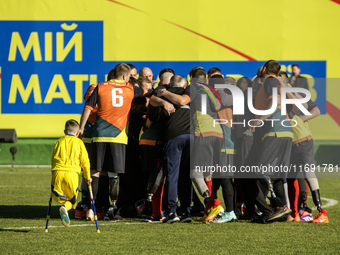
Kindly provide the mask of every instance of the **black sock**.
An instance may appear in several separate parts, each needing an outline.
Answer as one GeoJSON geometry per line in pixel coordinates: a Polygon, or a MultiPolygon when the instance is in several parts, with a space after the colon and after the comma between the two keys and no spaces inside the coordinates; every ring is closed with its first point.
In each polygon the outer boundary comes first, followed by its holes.
{"type": "Polygon", "coordinates": [[[103,207],[105,208],[105,211],[109,206],[109,180],[108,176],[104,176],[102,174],[99,178],[98,190],[95,203],[96,204],[96,208],[98,212],[101,212],[103,207]]]}
{"type": "Polygon", "coordinates": [[[278,199],[276,199],[277,206],[281,207],[287,204],[286,203],[284,188],[282,180],[277,180],[273,182],[273,188],[278,199]]]}
{"type": "MultiPolygon", "coordinates": [[[[306,204],[307,191],[307,187],[305,179],[298,179],[299,189],[299,197],[302,203],[303,203],[303,207],[304,207],[308,206],[306,204]]],[[[300,203],[298,206],[300,207],[300,203]]]]}
{"type": "Polygon", "coordinates": [[[230,212],[234,210],[234,188],[232,180],[229,178],[224,178],[223,180],[222,178],[220,184],[221,182],[223,196],[226,209],[227,212],[230,212]]]}

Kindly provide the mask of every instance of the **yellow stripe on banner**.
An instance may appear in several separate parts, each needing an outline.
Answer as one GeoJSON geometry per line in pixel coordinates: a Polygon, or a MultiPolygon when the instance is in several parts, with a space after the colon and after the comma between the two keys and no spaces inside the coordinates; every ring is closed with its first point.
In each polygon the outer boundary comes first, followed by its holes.
{"type": "Polygon", "coordinates": [[[271,132],[267,133],[263,136],[262,141],[267,137],[273,137],[282,138],[286,137],[294,139],[293,138],[293,133],[288,131],[284,131],[282,132],[271,132]]]}

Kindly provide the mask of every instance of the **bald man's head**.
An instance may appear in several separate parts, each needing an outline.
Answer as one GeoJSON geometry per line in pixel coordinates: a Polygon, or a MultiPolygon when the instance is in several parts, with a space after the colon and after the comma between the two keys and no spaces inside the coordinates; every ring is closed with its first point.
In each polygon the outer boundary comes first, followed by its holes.
{"type": "Polygon", "coordinates": [[[187,82],[186,78],[183,77],[179,75],[176,75],[172,77],[170,83],[170,87],[177,87],[186,88],[187,84],[187,82]]]}
{"type": "Polygon", "coordinates": [[[170,80],[173,75],[174,77],[174,74],[170,72],[165,72],[165,74],[164,72],[160,78],[160,82],[159,85],[165,85],[170,83],[170,80]]]}
{"type": "Polygon", "coordinates": [[[144,68],[140,69],[139,74],[140,78],[142,75],[142,77],[146,77],[150,80],[152,81],[153,79],[153,73],[151,69],[147,67],[142,67],[144,68]]]}

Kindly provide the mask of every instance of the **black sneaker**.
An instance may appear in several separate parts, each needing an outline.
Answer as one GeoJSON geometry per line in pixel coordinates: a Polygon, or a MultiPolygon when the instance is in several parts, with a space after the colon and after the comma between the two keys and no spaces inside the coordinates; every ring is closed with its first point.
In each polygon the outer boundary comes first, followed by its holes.
{"type": "Polygon", "coordinates": [[[168,224],[180,221],[179,217],[178,217],[176,212],[172,212],[168,215],[167,215],[166,219],[162,222],[165,223],[170,223],[168,224]]]}
{"type": "Polygon", "coordinates": [[[251,220],[251,223],[264,224],[276,223],[274,222],[276,221],[269,221],[267,220],[271,217],[272,213],[271,215],[262,215],[251,220]]]}
{"type": "Polygon", "coordinates": [[[105,214],[104,220],[114,220],[115,215],[117,207],[115,206],[110,206],[108,210],[107,211],[106,216],[105,214]]]}
{"type": "Polygon", "coordinates": [[[192,206],[191,209],[191,213],[192,215],[201,216],[204,214],[205,210],[205,208],[203,204],[201,204],[197,206],[192,206]]]}
{"type": "Polygon", "coordinates": [[[268,222],[277,221],[281,219],[282,218],[287,217],[291,214],[292,210],[290,209],[285,205],[286,206],[280,207],[276,207],[276,208],[273,214],[270,215],[266,221],[268,222]]]}
{"type": "Polygon", "coordinates": [[[179,222],[182,223],[191,223],[192,221],[191,215],[188,213],[184,213],[186,214],[183,214],[179,222]]]}
{"type": "Polygon", "coordinates": [[[255,216],[255,212],[253,213],[248,213],[247,210],[244,214],[239,216],[238,219],[239,220],[246,220],[250,221],[249,220],[251,221],[255,219],[256,218],[255,216]]]}

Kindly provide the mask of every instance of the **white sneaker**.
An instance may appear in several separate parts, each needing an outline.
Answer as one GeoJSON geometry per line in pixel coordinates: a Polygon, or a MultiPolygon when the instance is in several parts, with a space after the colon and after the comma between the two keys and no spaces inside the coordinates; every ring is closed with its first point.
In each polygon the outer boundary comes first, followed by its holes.
{"type": "Polygon", "coordinates": [[[65,227],[68,227],[70,224],[70,219],[66,208],[64,207],[66,206],[61,206],[59,210],[60,215],[62,223],[65,227]]]}

